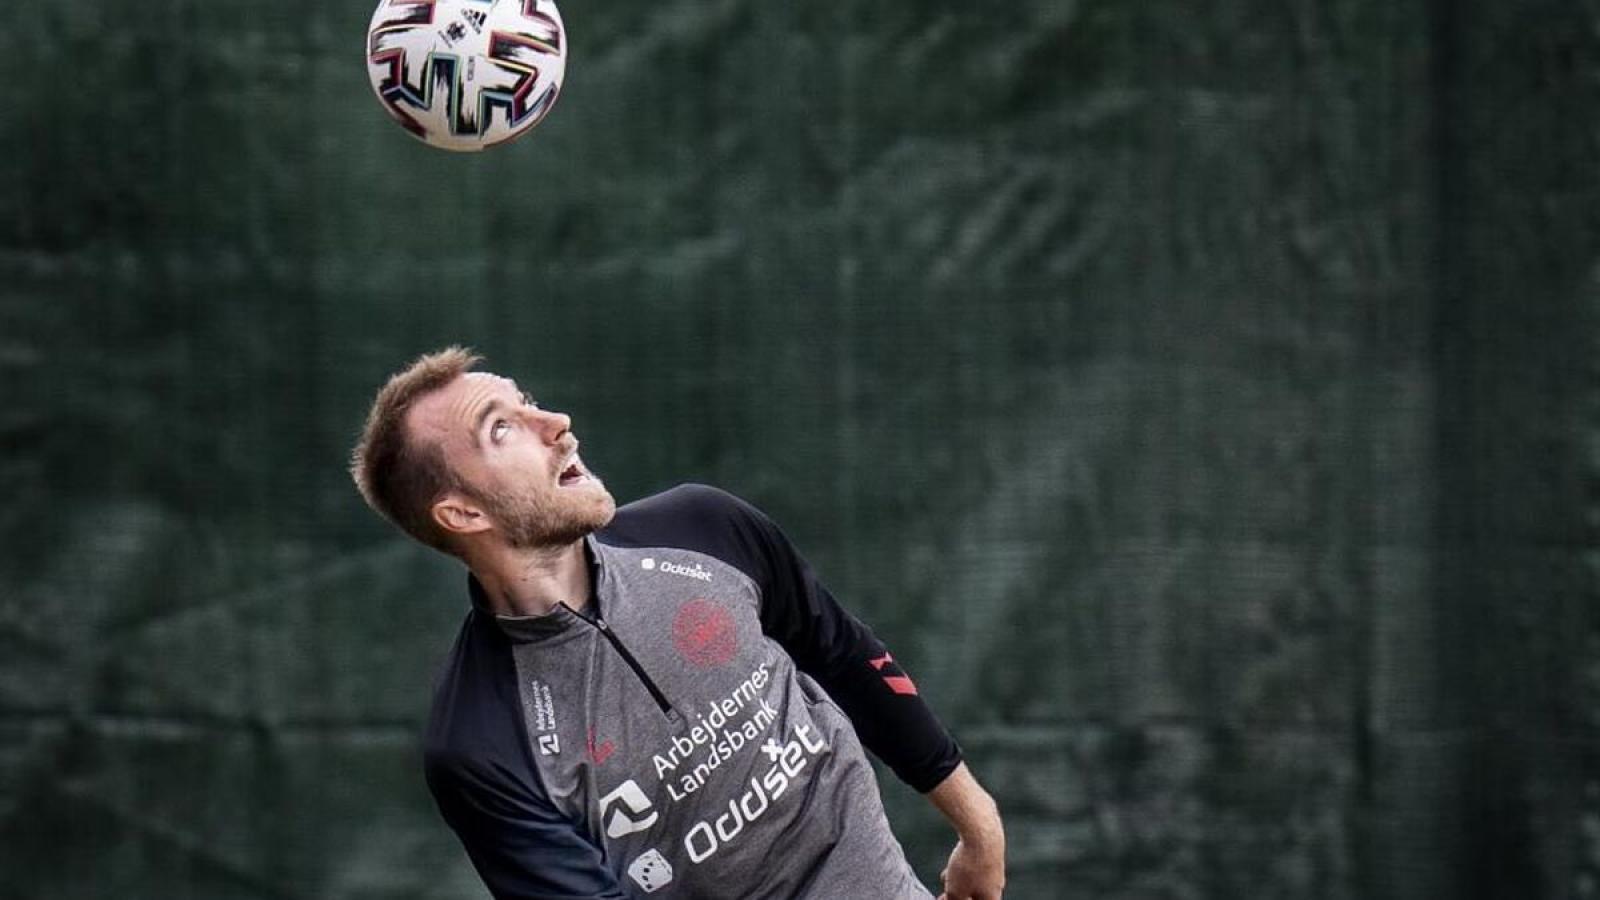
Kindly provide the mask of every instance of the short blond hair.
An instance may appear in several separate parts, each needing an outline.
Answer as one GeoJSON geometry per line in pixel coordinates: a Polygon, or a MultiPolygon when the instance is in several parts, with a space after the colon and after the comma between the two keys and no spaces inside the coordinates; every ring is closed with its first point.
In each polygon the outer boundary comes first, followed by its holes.
{"type": "Polygon", "coordinates": [[[360,438],[351,454],[349,471],[363,498],[372,509],[418,541],[450,555],[457,555],[447,532],[433,520],[431,505],[445,492],[463,487],[456,475],[446,464],[441,447],[435,441],[413,441],[405,419],[419,398],[444,387],[483,361],[481,357],[464,347],[452,346],[419,357],[403,370],[391,376],[377,394],[370,409],[360,438]]]}

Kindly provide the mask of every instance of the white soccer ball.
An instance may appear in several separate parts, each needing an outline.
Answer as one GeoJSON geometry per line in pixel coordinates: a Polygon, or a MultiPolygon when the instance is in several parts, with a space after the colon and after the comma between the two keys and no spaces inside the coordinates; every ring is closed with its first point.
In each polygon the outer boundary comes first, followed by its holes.
{"type": "Polygon", "coordinates": [[[475,151],[516,138],[536,126],[555,104],[564,78],[567,44],[562,18],[553,0],[379,0],[368,31],[367,64],[370,82],[387,112],[410,133],[433,146],[456,151],[475,151]]]}

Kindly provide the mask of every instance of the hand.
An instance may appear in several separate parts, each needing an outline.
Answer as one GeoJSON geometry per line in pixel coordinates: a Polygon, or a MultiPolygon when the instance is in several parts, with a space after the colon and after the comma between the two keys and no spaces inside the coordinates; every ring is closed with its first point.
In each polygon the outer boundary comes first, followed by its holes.
{"type": "Polygon", "coordinates": [[[969,844],[966,840],[959,840],[951,854],[947,865],[940,875],[943,888],[938,900],[1000,900],[1005,881],[1004,866],[1004,847],[1003,839],[998,843],[969,844]]]}
{"type": "Polygon", "coordinates": [[[992,798],[982,790],[963,761],[937,786],[928,793],[929,798],[955,828],[959,839],[941,876],[943,887],[939,900],[1000,900],[1005,881],[1005,835],[998,809],[992,798]]]}

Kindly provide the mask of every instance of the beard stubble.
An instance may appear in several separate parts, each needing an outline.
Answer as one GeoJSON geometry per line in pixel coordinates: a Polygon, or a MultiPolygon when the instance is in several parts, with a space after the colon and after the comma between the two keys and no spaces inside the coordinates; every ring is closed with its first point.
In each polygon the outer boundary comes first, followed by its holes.
{"type": "Polygon", "coordinates": [[[591,472],[594,483],[577,490],[554,487],[544,489],[524,484],[481,495],[476,498],[499,525],[508,545],[518,550],[567,545],[608,524],[615,512],[615,503],[601,480],[591,472]]]}

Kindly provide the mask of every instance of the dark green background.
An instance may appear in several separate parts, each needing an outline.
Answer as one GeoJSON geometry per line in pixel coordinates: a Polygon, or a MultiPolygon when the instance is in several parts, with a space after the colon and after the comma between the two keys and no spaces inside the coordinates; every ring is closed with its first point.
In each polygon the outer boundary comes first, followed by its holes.
{"type": "MultiPolygon", "coordinates": [[[[685,480],[711,481],[755,501],[782,522],[846,603],[877,627],[955,731],[1007,817],[1012,898],[1436,900],[1600,897],[1600,4],[1593,0],[949,2],[567,1],[571,62],[563,100],[532,137],[475,158],[424,148],[392,125],[369,92],[361,55],[367,3],[218,0],[25,0],[0,15],[0,374],[0,896],[26,898],[481,898],[482,889],[422,788],[415,744],[431,677],[464,609],[459,570],[390,532],[359,504],[342,464],[372,390],[411,356],[450,342],[468,342],[574,420],[589,460],[624,500],[685,480]]],[[[933,884],[952,837],[921,799],[892,783],[885,796],[915,866],[933,884]]]]}

